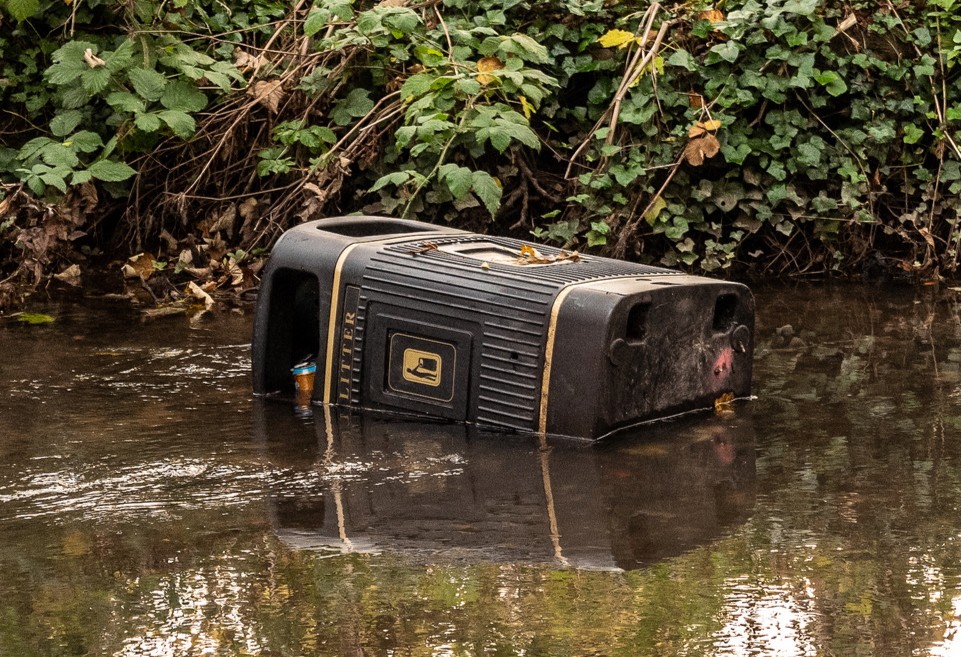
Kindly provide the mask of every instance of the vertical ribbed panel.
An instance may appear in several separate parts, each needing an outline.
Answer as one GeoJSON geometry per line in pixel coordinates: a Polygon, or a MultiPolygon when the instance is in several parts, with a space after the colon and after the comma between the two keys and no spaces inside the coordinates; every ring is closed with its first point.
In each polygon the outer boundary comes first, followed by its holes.
{"type": "MultiPolygon", "coordinates": [[[[354,345],[352,399],[355,404],[361,399],[362,358],[368,307],[371,302],[380,302],[420,312],[477,322],[483,330],[474,346],[474,357],[479,363],[474,372],[477,396],[471,400],[472,410],[469,414],[480,424],[531,430],[536,428],[539,405],[545,341],[552,304],[559,290],[569,284],[612,277],[677,275],[681,272],[616,261],[586,257],[578,262],[544,266],[519,266],[482,262],[476,259],[435,249],[428,246],[480,241],[497,244],[518,253],[524,241],[478,236],[460,236],[407,243],[383,248],[369,256],[362,282],[354,345]]],[[[548,255],[559,253],[559,249],[538,245],[539,252],[548,255]]]]}

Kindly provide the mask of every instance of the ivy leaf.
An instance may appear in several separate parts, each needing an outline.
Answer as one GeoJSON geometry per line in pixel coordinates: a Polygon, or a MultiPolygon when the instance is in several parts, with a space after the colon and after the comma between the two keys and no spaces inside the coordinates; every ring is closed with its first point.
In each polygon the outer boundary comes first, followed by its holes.
{"type": "Polygon", "coordinates": [[[6,0],[5,5],[10,13],[19,23],[35,15],[39,12],[40,6],[39,0],[6,0]]]}
{"type": "Polygon", "coordinates": [[[738,45],[733,41],[727,41],[723,43],[716,45],[710,49],[709,54],[717,56],[715,57],[709,57],[709,62],[710,64],[712,59],[716,62],[716,57],[729,63],[734,63],[737,59],[740,51],[738,45]]]}
{"type": "Polygon", "coordinates": [[[485,206],[493,218],[500,206],[502,194],[502,189],[498,181],[487,173],[482,171],[474,171],[472,174],[472,190],[478,197],[485,206]]]}
{"type": "Polygon", "coordinates": [[[189,115],[184,112],[175,110],[164,110],[157,113],[160,119],[169,126],[173,133],[177,136],[185,139],[191,137],[196,130],[196,125],[194,119],[189,115]]]}
{"type": "Polygon", "coordinates": [[[127,74],[129,80],[137,94],[142,98],[149,101],[156,101],[160,99],[164,92],[167,82],[166,78],[161,74],[154,70],[141,68],[133,68],[128,71],[127,74]]]}
{"type": "Polygon", "coordinates": [[[120,182],[125,180],[136,174],[136,171],[126,164],[122,162],[107,160],[102,160],[92,164],[87,170],[93,178],[106,182],[120,182]]]}
{"type": "Polygon", "coordinates": [[[83,114],[78,110],[68,110],[59,114],[51,120],[50,125],[51,132],[54,136],[63,137],[71,133],[79,124],[83,118],[83,114]]]}
{"type": "Polygon", "coordinates": [[[668,58],[667,62],[669,65],[681,67],[689,71],[697,71],[697,64],[692,55],[686,50],[682,49],[678,49],[668,58]]]}
{"type": "Polygon", "coordinates": [[[925,134],[923,129],[913,124],[905,124],[903,127],[904,134],[903,141],[907,144],[916,144],[925,134]]]}
{"type": "Polygon", "coordinates": [[[161,105],[168,109],[183,112],[199,112],[207,106],[207,97],[192,84],[185,81],[179,80],[167,84],[160,99],[161,105]]]}
{"type": "Polygon", "coordinates": [[[847,90],[847,86],[845,82],[837,72],[830,70],[819,73],[815,76],[815,80],[820,84],[825,87],[829,94],[836,97],[844,94],[847,90]]]}
{"type": "Polygon", "coordinates": [[[440,167],[439,172],[439,178],[445,182],[447,187],[455,199],[459,200],[465,196],[471,189],[473,182],[472,170],[453,164],[447,164],[440,167]]]}

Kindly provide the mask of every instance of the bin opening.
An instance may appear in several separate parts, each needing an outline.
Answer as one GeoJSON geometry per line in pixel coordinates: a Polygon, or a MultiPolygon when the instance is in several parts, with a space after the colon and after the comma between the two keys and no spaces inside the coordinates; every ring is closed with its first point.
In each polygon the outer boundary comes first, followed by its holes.
{"type": "Polygon", "coordinates": [[[267,342],[268,356],[265,361],[266,369],[265,373],[267,390],[291,395],[294,391],[294,381],[290,370],[297,364],[315,357],[319,352],[319,283],[316,275],[283,268],[277,272],[270,300],[270,314],[277,319],[269,324],[267,342]]]}
{"type": "Polygon", "coordinates": [[[339,222],[329,222],[317,227],[320,230],[349,237],[365,237],[426,232],[430,232],[430,229],[400,220],[384,220],[364,218],[359,218],[355,220],[339,222]]]}
{"type": "Polygon", "coordinates": [[[737,312],[738,300],[736,294],[722,294],[717,297],[715,304],[713,319],[713,330],[716,332],[725,332],[733,326],[737,312]]]}
{"type": "Polygon", "coordinates": [[[647,331],[647,319],[651,304],[648,302],[642,302],[634,305],[629,311],[625,336],[625,340],[630,344],[636,344],[641,342],[645,338],[647,331]]]}

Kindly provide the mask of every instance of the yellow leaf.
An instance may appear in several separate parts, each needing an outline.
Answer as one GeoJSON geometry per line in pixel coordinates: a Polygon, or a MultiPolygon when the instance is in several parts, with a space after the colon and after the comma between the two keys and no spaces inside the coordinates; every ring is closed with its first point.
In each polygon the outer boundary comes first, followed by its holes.
{"type": "Polygon", "coordinates": [[[662,211],[667,207],[667,203],[660,195],[654,202],[649,211],[644,215],[644,219],[652,226],[656,223],[657,218],[662,211]]]}
{"type": "Polygon", "coordinates": [[[477,63],[477,71],[478,69],[477,81],[484,86],[489,85],[497,79],[496,77],[488,74],[489,73],[500,70],[504,68],[504,64],[498,57],[488,56],[480,59],[477,63]]]}
{"type": "Polygon", "coordinates": [[[709,120],[709,121],[702,123],[698,121],[698,125],[702,126],[706,131],[713,132],[717,130],[722,126],[721,121],[717,120],[709,120]]]}
{"type": "Polygon", "coordinates": [[[525,96],[518,96],[519,100],[521,104],[521,108],[525,118],[530,119],[535,110],[533,106],[528,101],[525,96]]]}
{"type": "Polygon", "coordinates": [[[729,392],[723,394],[715,400],[714,404],[715,412],[721,414],[719,413],[731,412],[731,405],[734,400],[734,394],[729,392]]]}
{"type": "Polygon", "coordinates": [[[635,35],[631,32],[618,29],[613,29],[601,36],[598,41],[602,46],[607,48],[614,47],[624,47],[629,43],[635,42],[635,35]]]}

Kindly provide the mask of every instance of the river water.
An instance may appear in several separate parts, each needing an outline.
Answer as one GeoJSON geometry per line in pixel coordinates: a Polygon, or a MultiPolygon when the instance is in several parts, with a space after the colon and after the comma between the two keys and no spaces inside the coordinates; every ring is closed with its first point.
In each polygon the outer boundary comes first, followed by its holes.
{"type": "Polygon", "coordinates": [[[253,401],[249,388],[250,316],[230,315],[140,323],[133,311],[103,300],[38,307],[58,319],[49,326],[28,326],[0,318],[0,655],[571,655],[961,656],[961,295],[955,290],[807,286],[757,289],[758,324],[754,384],[757,400],[737,404],[732,415],[706,415],[648,428],[593,446],[554,442],[545,451],[534,438],[484,434],[462,427],[394,423],[253,401]]]}

